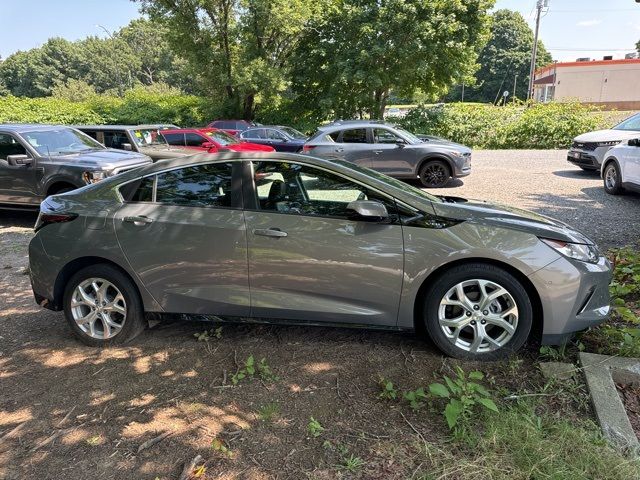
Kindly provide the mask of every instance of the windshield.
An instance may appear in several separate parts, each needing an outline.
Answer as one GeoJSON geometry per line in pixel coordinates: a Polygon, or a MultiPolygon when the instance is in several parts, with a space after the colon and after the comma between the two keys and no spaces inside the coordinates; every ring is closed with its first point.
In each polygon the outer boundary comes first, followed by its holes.
{"type": "Polygon", "coordinates": [[[213,140],[222,146],[225,146],[238,143],[238,139],[227,133],[223,131],[209,131],[204,133],[213,140]]]}
{"type": "Polygon", "coordinates": [[[636,114],[620,123],[612,129],[619,130],[636,131],[640,131],[640,114],[636,114]]]}
{"type": "Polygon", "coordinates": [[[150,146],[155,145],[168,146],[167,142],[161,134],[161,129],[155,128],[149,128],[147,129],[141,129],[133,130],[132,135],[136,142],[140,146],[150,146]]]}
{"type": "Polygon", "coordinates": [[[418,137],[404,129],[403,128],[395,127],[395,130],[403,135],[407,138],[411,144],[423,143],[423,140],[419,139],[418,137]]]}
{"type": "Polygon", "coordinates": [[[295,129],[290,127],[281,127],[280,130],[281,130],[291,137],[295,139],[299,139],[304,140],[308,138],[307,136],[295,129]]]}
{"type": "Polygon", "coordinates": [[[344,160],[333,160],[333,162],[372,177],[379,181],[380,181],[403,191],[404,192],[438,203],[442,203],[443,200],[409,184],[383,174],[377,171],[364,167],[355,164],[344,160]]]}
{"type": "Polygon", "coordinates": [[[37,131],[31,131],[20,134],[41,156],[56,155],[69,155],[96,150],[103,150],[107,148],[85,134],[69,128],[56,129],[37,131]]]}

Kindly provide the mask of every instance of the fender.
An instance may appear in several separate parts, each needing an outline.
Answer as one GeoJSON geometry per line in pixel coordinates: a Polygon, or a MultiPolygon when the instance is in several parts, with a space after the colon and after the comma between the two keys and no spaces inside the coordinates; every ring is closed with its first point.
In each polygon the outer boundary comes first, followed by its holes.
{"type": "Polygon", "coordinates": [[[455,166],[450,158],[444,154],[440,153],[434,153],[426,156],[419,161],[415,170],[415,175],[418,176],[421,169],[424,164],[429,161],[436,160],[441,160],[446,162],[450,169],[452,175],[456,174],[455,173],[455,166]]]}

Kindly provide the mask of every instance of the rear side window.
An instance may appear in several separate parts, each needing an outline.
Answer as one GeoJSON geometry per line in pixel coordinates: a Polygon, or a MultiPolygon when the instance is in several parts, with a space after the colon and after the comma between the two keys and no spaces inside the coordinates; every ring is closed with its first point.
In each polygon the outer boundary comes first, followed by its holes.
{"type": "Polygon", "coordinates": [[[154,177],[147,177],[142,179],[138,188],[130,200],[132,202],[151,202],[153,199],[153,185],[154,177]]]}
{"type": "Polygon", "coordinates": [[[109,148],[124,149],[123,144],[131,143],[130,142],[125,132],[109,131],[103,131],[104,145],[109,148]]]}
{"type": "Polygon", "coordinates": [[[207,142],[207,140],[199,135],[194,133],[186,133],[185,138],[186,146],[197,147],[201,147],[201,146],[203,142],[207,142]]]}
{"type": "Polygon", "coordinates": [[[166,140],[169,145],[178,146],[184,146],[184,135],[180,133],[172,133],[170,134],[166,133],[162,133],[162,135],[166,140]]]}
{"type": "Polygon", "coordinates": [[[366,129],[352,129],[348,130],[344,130],[342,134],[342,143],[367,143],[366,129]]]}
{"type": "Polygon", "coordinates": [[[184,206],[200,206],[231,207],[232,163],[213,164],[193,166],[162,173],[157,176],[156,202],[162,204],[184,206]]]}
{"type": "Polygon", "coordinates": [[[326,135],[326,138],[330,139],[330,140],[335,142],[338,141],[338,138],[341,132],[339,131],[334,131],[336,132],[332,132],[326,135]]]}

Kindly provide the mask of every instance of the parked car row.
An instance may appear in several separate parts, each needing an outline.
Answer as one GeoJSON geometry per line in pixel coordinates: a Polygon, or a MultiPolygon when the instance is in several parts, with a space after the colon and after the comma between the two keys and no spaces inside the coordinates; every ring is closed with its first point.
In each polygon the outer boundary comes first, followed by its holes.
{"type": "Polygon", "coordinates": [[[640,192],[640,113],[632,116],[610,129],[596,131],[583,134],[575,138],[568,152],[567,160],[571,163],[578,166],[583,170],[600,172],[606,192],[613,195],[621,194],[626,190],[640,192]]]}

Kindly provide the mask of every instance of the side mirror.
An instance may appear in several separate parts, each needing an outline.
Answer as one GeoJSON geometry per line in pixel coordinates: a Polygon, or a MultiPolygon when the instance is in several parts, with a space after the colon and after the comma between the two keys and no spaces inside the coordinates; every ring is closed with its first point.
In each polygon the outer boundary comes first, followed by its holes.
{"type": "Polygon", "coordinates": [[[387,209],[382,203],[376,201],[362,200],[351,201],[347,206],[347,209],[356,213],[360,218],[368,220],[375,220],[380,221],[388,218],[389,216],[387,209]]]}
{"type": "Polygon", "coordinates": [[[400,140],[396,141],[396,146],[399,148],[404,148],[406,144],[407,143],[403,140],[400,140]]]}
{"type": "Polygon", "coordinates": [[[122,145],[122,149],[126,151],[132,151],[132,145],[129,143],[123,143],[122,145]]]}
{"type": "Polygon", "coordinates": [[[201,145],[202,148],[210,149],[216,147],[216,145],[212,142],[205,141],[207,142],[203,142],[201,145]]]}
{"type": "Polygon", "coordinates": [[[30,166],[33,162],[33,158],[32,158],[25,154],[15,154],[6,156],[7,163],[12,166],[30,166]]]}
{"type": "Polygon", "coordinates": [[[637,147],[640,146],[640,139],[631,139],[628,141],[628,145],[631,146],[637,147]]]}

